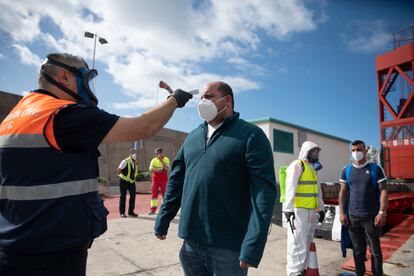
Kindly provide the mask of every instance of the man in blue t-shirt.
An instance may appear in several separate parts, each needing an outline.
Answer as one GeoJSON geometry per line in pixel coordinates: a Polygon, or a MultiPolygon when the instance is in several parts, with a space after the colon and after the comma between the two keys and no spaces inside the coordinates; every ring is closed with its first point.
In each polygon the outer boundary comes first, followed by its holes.
{"type": "Polygon", "coordinates": [[[388,194],[386,188],[386,178],[383,169],[377,164],[368,162],[366,158],[367,151],[364,141],[357,140],[352,143],[351,151],[353,162],[342,170],[340,178],[341,189],[339,194],[340,216],[340,222],[348,227],[353,246],[353,254],[355,265],[355,270],[357,275],[364,275],[365,271],[365,258],[367,239],[370,246],[372,271],[374,275],[383,275],[382,263],[383,261],[380,243],[380,228],[386,223],[386,212],[388,205],[388,194]]]}

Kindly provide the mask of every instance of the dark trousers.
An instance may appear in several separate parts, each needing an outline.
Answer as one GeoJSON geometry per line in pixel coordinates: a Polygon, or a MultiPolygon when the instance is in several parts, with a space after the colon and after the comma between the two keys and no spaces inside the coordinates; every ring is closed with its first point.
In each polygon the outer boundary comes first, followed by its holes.
{"type": "Polygon", "coordinates": [[[373,275],[378,276],[383,276],[383,267],[382,269],[383,258],[380,243],[380,228],[377,228],[374,224],[374,218],[365,218],[350,216],[349,219],[350,223],[349,228],[349,232],[353,245],[353,255],[355,263],[356,274],[359,276],[363,276],[366,270],[365,265],[366,247],[368,242],[370,247],[371,257],[371,268],[373,275]]]}
{"type": "Polygon", "coordinates": [[[125,210],[126,196],[128,190],[130,195],[129,199],[129,203],[128,214],[130,214],[134,213],[135,205],[136,190],[135,183],[131,183],[122,179],[120,179],[120,195],[119,210],[120,214],[125,214],[125,210]]]}
{"type": "Polygon", "coordinates": [[[0,275],[3,276],[80,276],[86,276],[87,251],[86,247],[84,248],[80,248],[61,251],[48,253],[18,253],[4,252],[0,251],[0,275]]]}

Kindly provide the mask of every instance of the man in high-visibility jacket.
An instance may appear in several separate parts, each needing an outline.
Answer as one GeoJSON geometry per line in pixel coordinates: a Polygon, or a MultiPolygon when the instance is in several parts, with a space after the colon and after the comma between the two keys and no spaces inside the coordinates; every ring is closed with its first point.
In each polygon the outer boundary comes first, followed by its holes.
{"type": "Polygon", "coordinates": [[[150,210],[149,215],[154,215],[158,206],[158,195],[160,189],[163,198],[166,190],[166,186],[168,181],[168,175],[170,168],[170,162],[168,157],[164,156],[163,151],[160,147],[155,150],[156,157],[152,159],[149,169],[152,174],[152,197],[150,205],[150,210]]]}
{"type": "Polygon", "coordinates": [[[98,146],[102,143],[142,140],[155,134],[167,123],[177,107],[182,107],[193,95],[178,89],[159,105],[137,117],[123,118],[106,112],[98,107],[98,101],[88,84],[97,76],[97,71],[89,68],[82,58],[68,54],[49,54],[41,67],[38,81],[40,89],[34,90],[26,94],[0,124],[0,276],[29,275],[61,275],[82,276],[86,275],[87,251],[94,239],[104,233],[107,228],[107,212],[98,193],[98,146]]]}
{"type": "Polygon", "coordinates": [[[303,275],[305,269],[308,256],[310,243],[313,242],[313,238],[317,221],[322,222],[324,218],[324,206],[321,187],[318,181],[318,177],[316,169],[320,166],[319,159],[319,153],[320,149],[317,144],[307,141],[302,144],[298,160],[293,161],[286,170],[286,187],[285,202],[283,208],[284,213],[288,223],[287,256],[287,275],[292,276],[303,275]],[[290,227],[294,224],[295,230],[290,227]]]}
{"type": "Polygon", "coordinates": [[[138,169],[136,153],[135,149],[131,149],[129,152],[129,157],[121,161],[121,162],[117,170],[120,178],[120,192],[119,211],[121,217],[126,217],[125,211],[126,195],[128,190],[130,196],[129,199],[128,216],[135,217],[139,216],[134,212],[135,207],[136,189],[135,183],[135,179],[138,174],[138,169]]]}

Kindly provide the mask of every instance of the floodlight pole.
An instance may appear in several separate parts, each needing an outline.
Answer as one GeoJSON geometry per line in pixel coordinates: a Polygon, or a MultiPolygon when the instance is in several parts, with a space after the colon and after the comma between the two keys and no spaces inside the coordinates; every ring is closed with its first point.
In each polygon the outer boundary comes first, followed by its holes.
{"type": "Polygon", "coordinates": [[[94,69],[95,64],[96,46],[98,37],[99,37],[99,42],[102,44],[106,44],[109,42],[104,38],[97,35],[99,34],[94,33],[86,32],[84,34],[85,37],[92,38],[94,39],[93,59],[92,69],[94,69]]]}
{"type": "Polygon", "coordinates": [[[94,38],[94,42],[93,57],[93,62],[92,69],[94,69],[95,61],[96,44],[97,39],[97,35],[95,33],[94,38]]]}

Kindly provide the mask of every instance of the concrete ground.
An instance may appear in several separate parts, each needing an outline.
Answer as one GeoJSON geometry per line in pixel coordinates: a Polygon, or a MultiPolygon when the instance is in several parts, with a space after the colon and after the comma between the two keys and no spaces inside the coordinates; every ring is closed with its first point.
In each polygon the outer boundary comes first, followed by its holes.
{"type": "MultiPolygon", "coordinates": [[[[155,217],[147,215],[149,208],[150,195],[146,194],[137,195],[137,202],[135,211],[139,214],[139,218],[119,218],[118,209],[118,199],[115,189],[111,196],[105,199],[105,205],[109,210],[108,231],[96,240],[89,252],[87,271],[87,275],[98,276],[138,275],[169,276],[183,275],[178,256],[182,241],[177,236],[179,215],[171,224],[167,239],[163,241],[158,240],[153,233],[155,217]]],[[[286,229],[273,224],[268,239],[263,258],[258,269],[249,269],[249,275],[265,276],[285,275],[286,255],[286,229]]],[[[339,242],[320,239],[315,239],[320,275],[332,276],[337,275],[355,275],[340,268],[343,263],[352,256],[352,250],[347,250],[348,259],[342,258],[339,242]]],[[[414,275],[414,234],[389,259],[384,262],[384,272],[386,276],[414,275]]]]}
{"type": "Polygon", "coordinates": [[[410,239],[405,242],[389,259],[385,261],[383,265],[384,273],[387,275],[399,275],[410,276],[414,275],[414,235],[412,235],[410,239]]]}
{"type": "MultiPolygon", "coordinates": [[[[171,225],[167,239],[163,241],[158,240],[153,233],[155,216],[141,215],[137,218],[123,218],[108,220],[108,231],[95,241],[89,252],[87,275],[99,276],[132,275],[139,275],[168,276],[183,275],[179,261],[178,255],[182,240],[177,237],[178,221],[176,220],[171,225]]],[[[258,269],[249,269],[249,275],[285,275],[286,253],[286,230],[273,224],[265,250],[263,258],[258,269]]],[[[317,253],[320,275],[337,275],[344,271],[339,268],[344,260],[341,256],[339,243],[320,239],[316,239],[317,253]]]]}

